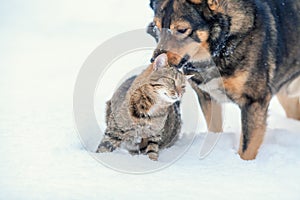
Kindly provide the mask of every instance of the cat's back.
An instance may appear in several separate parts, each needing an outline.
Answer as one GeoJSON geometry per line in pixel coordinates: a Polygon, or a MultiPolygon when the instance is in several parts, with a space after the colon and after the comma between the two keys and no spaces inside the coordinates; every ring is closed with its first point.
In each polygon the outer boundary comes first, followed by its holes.
{"type": "Polygon", "coordinates": [[[114,93],[110,101],[113,107],[117,107],[121,105],[125,100],[126,95],[128,91],[132,85],[132,84],[136,78],[136,76],[134,76],[128,79],[120,85],[116,91],[114,93]]]}
{"type": "Polygon", "coordinates": [[[136,77],[137,76],[133,76],[122,83],[117,89],[114,93],[111,99],[107,102],[106,113],[106,118],[107,130],[113,129],[111,130],[113,130],[117,128],[117,127],[122,128],[126,126],[126,124],[130,123],[130,118],[127,111],[128,103],[126,100],[126,95],[136,77]]]}

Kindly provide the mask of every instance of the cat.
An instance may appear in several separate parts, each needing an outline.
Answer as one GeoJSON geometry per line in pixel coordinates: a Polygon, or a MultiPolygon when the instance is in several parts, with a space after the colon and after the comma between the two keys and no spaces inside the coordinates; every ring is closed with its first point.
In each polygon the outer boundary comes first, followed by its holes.
{"type": "Polygon", "coordinates": [[[97,149],[96,153],[111,152],[119,147],[127,149],[132,154],[147,154],[151,160],[158,160],[158,150],[172,146],[178,138],[181,130],[181,126],[180,101],[185,90],[186,82],[189,77],[184,75],[176,69],[168,65],[168,59],[166,54],[161,54],[140,75],[129,78],[118,88],[111,99],[107,102],[106,109],[106,121],[107,127],[103,138],[97,149]]]}

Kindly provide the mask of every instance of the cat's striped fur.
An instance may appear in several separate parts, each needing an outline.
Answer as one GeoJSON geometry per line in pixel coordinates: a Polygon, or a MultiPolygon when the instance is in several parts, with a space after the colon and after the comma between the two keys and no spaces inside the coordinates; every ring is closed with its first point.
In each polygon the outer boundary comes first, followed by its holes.
{"type": "Polygon", "coordinates": [[[162,54],[145,70],[139,75],[126,80],[117,90],[111,99],[107,102],[106,119],[107,126],[104,137],[98,147],[97,152],[111,152],[119,147],[123,147],[133,154],[144,153],[148,155],[151,160],[158,160],[158,153],[160,149],[173,145],[179,135],[181,127],[180,102],[186,82],[186,77],[176,69],[168,66],[166,54],[162,54]]]}

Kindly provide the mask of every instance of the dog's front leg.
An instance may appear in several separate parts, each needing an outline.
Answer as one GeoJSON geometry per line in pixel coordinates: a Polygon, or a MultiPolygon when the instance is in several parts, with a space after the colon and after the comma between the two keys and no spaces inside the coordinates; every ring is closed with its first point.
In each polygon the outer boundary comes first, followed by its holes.
{"type": "Polygon", "coordinates": [[[250,160],[255,159],[258,152],[259,148],[262,143],[265,133],[266,129],[266,125],[267,113],[270,100],[270,96],[268,96],[262,100],[258,101],[254,101],[246,104],[241,107],[242,117],[242,136],[241,134],[239,153],[240,157],[245,160],[250,160]]]}
{"type": "Polygon", "coordinates": [[[196,93],[200,106],[205,118],[208,129],[208,131],[217,133],[218,132],[222,132],[223,130],[223,126],[222,128],[223,123],[222,112],[222,106],[214,100],[212,99],[211,98],[209,94],[201,90],[197,85],[197,84],[192,81],[188,81],[196,93]]]}

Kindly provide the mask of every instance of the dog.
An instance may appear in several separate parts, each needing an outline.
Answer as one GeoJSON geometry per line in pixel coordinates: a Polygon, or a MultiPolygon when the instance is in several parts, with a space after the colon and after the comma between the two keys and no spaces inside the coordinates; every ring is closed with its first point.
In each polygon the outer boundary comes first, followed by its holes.
{"type": "Polygon", "coordinates": [[[211,119],[214,115],[213,125],[208,125],[210,130],[221,131],[221,117],[214,118],[216,113],[221,113],[220,103],[227,99],[237,104],[241,110],[242,126],[242,131],[238,153],[242,159],[247,160],[255,159],[263,140],[266,129],[266,122],[269,103],[272,97],[278,93],[278,99],[282,104],[288,116],[300,119],[300,108],[299,104],[300,80],[300,1],[290,0],[151,0],[150,5],[154,12],[154,20],[149,24],[147,32],[157,40],[157,47],[153,53],[153,59],[162,53],[167,53],[169,61],[171,65],[182,69],[185,73],[194,75],[191,80],[191,84],[198,96],[199,102],[206,119],[207,124],[211,124],[211,119]],[[212,90],[204,90],[208,87],[212,90]]]}

